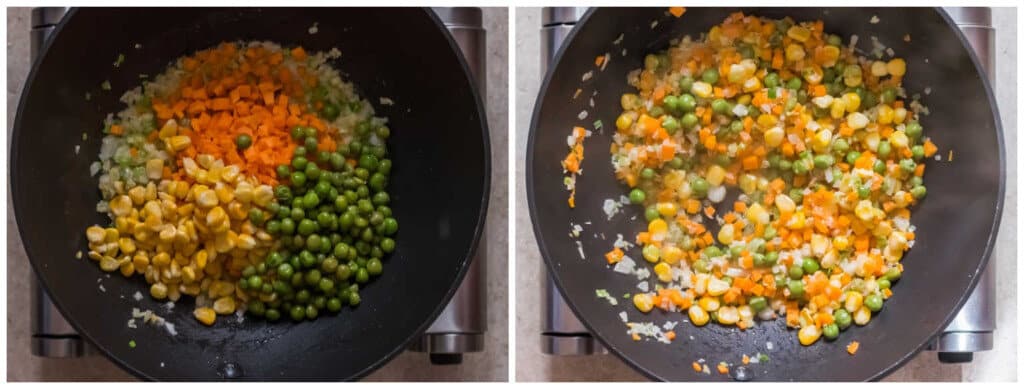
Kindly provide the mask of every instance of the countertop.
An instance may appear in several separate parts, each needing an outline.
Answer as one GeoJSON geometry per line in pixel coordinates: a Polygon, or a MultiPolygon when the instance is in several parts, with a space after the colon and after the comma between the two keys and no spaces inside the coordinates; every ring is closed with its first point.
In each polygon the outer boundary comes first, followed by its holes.
{"type": "MultiPolygon", "coordinates": [[[[528,211],[525,188],[524,161],[531,114],[542,77],[540,70],[540,8],[516,8],[516,48],[517,52],[516,119],[516,178],[516,267],[517,315],[515,355],[517,381],[645,381],[643,377],[613,355],[585,357],[562,357],[546,355],[540,352],[541,294],[543,260],[539,254],[528,211]]],[[[1016,54],[1016,10],[1011,8],[994,9],[993,16],[996,33],[996,64],[998,84],[996,95],[1003,124],[1007,153],[1005,206],[993,259],[998,269],[998,308],[995,347],[992,351],[976,353],[972,363],[961,365],[940,365],[934,352],[922,352],[884,381],[1015,381],[1017,361],[1016,232],[1016,54]]]]}
{"type": "MultiPolygon", "coordinates": [[[[430,364],[425,353],[404,352],[365,379],[369,381],[505,381],[508,376],[508,304],[507,266],[508,228],[508,165],[508,66],[508,12],[507,8],[485,8],[483,12],[484,25],[487,30],[487,92],[486,104],[491,141],[492,187],[485,234],[487,241],[487,327],[484,352],[466,354],[461,365],[435,366],[430,364]]],[[[7,208],[7,289],[7,368],[9,381],[67,381],[71,380],[118,381],[135,379],[102,356],[95,356],[76,359],[50,359],[31,356],[29,345],[29,281],[31,270],[17,231],[12,208],[9,202],[7,208]]],[[[28,8],[7,8],[7,41],[8,73],[7,95],[8,135],[12,128],[17,101],[29,69],[29,44],[30,14],[28,8]]]]}

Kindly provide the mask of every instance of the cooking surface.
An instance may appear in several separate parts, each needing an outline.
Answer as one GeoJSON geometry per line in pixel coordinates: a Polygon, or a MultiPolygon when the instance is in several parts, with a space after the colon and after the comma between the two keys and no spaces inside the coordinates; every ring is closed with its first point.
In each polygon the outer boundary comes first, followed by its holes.
{"type": "MultiPolygon", "coordinates": [[[[29,354],[29,279],[32,274],[13,219],[13,212],[8,203],[8,300],[9,312],[23,312],[8,318],[8,380],[132,380],[131,376],[100,356],[64,360],[37,358],[29,354]]],[[[507,90],[507,67],[503,66],[507,50],[507,9],[484,9],[484,26],[488,31],[488,84],[491,92],[486,101],[492,136],[493,185],[486,231],[488,268],[506,269],[507,248],[507,180],[499,178],[507,176],[507,119],[507,101],[502,91],[507,90]]],[[[488,301],[495,302],[488,307],[488,328],[485,352],[466,354],[463,365],[443,366],[431,366],[423,353],[403,353],[366,379],[371,380],[504,380],[507,376],[507,289],[505,272],[493,271],[488,274],[488,301]]],[[[13,122],[13,113],[29,68],[28,57],[29,8],[10,8],[8,15],[8,109],[9,115],[8,132],[13,122]]]]}
{"type": "MultiPolygon", "coordinates": [[[[1006,192],[1006,214],[993,258],[999,268],[999,328],[996,332],[996,347],[994,351],[976,354],[975,363],[963,366],[938,364],[934,352],[922,353],[905,366],[888,377],[887,380],[933,380],[946,381],[969,380],[1015,380],[1016,343],[1015,338],[1015,291],[1012,280],[1016,272],[1012,239],[1015,233],[1015,189],[1006,192]]],[[[517,323],[517,379],[526,381],[561,380],[643,380],[644,378],[613,356],[579,357],[555,357],[539,353],[541,311],[521,309],[520,319],[517,323]],[[603,366],[598,373],[586,366],[603,366]]],[[[517,120],[518,126],[517,153],[524,153],[530,116],[542,76],[539,72],[539,42],[540,10],[520,8],[517,12],[517,45],[518,55],[517,120]]],[[[524,175],[518,174],[517,194],[519,201],[516,219],[519,233],[517,239],[517,284],[519,307],[531,307],[540,302],[541,269],[543,265],[531,228],[525,197],[524,175]]],[[[1014,15],[1012,10],[995,10],[997,68],[1002,70],[996,77],[1000,80],[1013,80],[1016,56],[1007,50],[1016,33],[1014,15]]],[[[1012,108],[1001,113],[1005,128],[1015,129],[1015,91],[1008,87],[996,95],[1000,105],[1012,108]]],[[[1015,133],[1008,129],[1006,136],[1007,145],[1015,145],[1015,133]]],[[[1014,170],[1010,170],[1007,185],[1012,187],[1015,183],[1014,170]]],[[[1015,161],[1015,150],[1007,150],[1008,164],[1015,161]]],[[[524,154],[520,154],[519,161],[524,160],[524,154]]]]}

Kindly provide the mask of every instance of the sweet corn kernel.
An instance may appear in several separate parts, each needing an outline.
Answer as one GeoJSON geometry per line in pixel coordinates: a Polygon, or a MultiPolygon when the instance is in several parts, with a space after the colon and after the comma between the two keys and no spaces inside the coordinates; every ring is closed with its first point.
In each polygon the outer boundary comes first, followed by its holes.
{"type": "Polygon", "coordinates": [[[708,323],[710,318],[708,313],[698,305],[694,305],[688,308],[688,315],[690,319],[691,323],[697,326],[702,326],[708,323]]]}
{"type": "Polygon", "coordinates": [[[855,213],[857,217],[864,221],[871,221],[874,217],[875,213],[874,208],[869,200],[860,200],[855,207],[855,213]]]}
{"type": "Polygon", "coordinates": [[[636,308],[642,312],[646,313],[651,311],[653,308],[653,301],[652,297],[648,294],[644,293],[633,294],[633,302],[636,308]]]}
{"type": "Polygon", "coordinates": [[[718,241],[723,244],[727,245],[731,244],[734,238],[735,231],[732,224],[724,224],[720,229],[717,235],[718,241]]]}
{"type": "Polygon", "coordinates": [[[827,150],[831,143],[833,135],[829,129],[825,128],[818,131],[812,139],[812,147],[814,151],[819,153],[823,153],[827,150]]]}
{"type": "Polygon", "coordinates": [[[899,124],[903,124],[906,119],[907,115],[907,111],[904,107],[901,107],[894,109],[894,113],[893,122],[899,124]]]}
{"type": "Polygon", "coordinates": [[[868,117],[862,113],[858,112],[853,112],[847,116],[847,125],[854,130],[859,129],[865,128],[869,122],[868,117]]]}
{"type": "Polygon", "coordinates": [[[795,44],[791,44],[785,47],[785,56],[786,60],[793,62],[799,61],[803,60],[806,54],[802,46],[795,44]]]}
{"type": "Polygon", "coordinates": [[[820,338],[822,334],[820,330],[817,326],[812,324],[801,328],[798,333],[798,339],[802,345],[807,346],[816,342],[820,338]]]}
{"type": "Polygon", "coordinates": [[[842,96],[846,111],[850,113],[857,111],[860,108],[861,100],[860,96],[856,93],[847,93],[842,96]]]}
{"type": "Polygon", "coordinates": [[[711,85],[702,81],[697,81],[691,86],[691,91],[695,96],[703,98],[707,98],[711,96],[713,89],[711,85]]]}
{"type": "Polygon", "coordinates": [[[790,229],[803,229],[806,225],[806,217],[802,211],[797,211],[799,212],[795,212],[788,222],[787,221],[786,227],[790,229]]]}
{"type": "Polygon", "coordinates": [[[671,266],[665,262],[660,262],[654,266],[654,271],[660,281],[667,283],[672,281],[671,266]]]}
{"type": "Polygon", "coordinates": [[[774,126],[778,123],[778,118],[774,116],[767,114],[762,114],[758,116],[756,121],[758,125],[763,128],[770,128],[774,126]]]}
{"type": "Polygon", "coordinates": [[[813,234],[811,237],[811,241],[810,245],[812,254],[818,257],[822,257],[826,252],[828,248],[829,242],[828,238],[823,235],[817,234],[813,234]]]}
{"type": "Polygon", "coordinates": [[[840,49],[835,46],[828,45],[823,48],[823,65],[826,67],[831,67],[835,65],[840,55],[840,49]]]}
{"type": "Polygon", "coordinates": [[[894,110],[886,104],[879,105],[877,112],[877,122],[880,124],[891,124],[894,119],[894,110]]]}
{"type": "Polygon", "coordinates": [[[221,314],[229,314],[235,312],[235,301],[234,297],[230,296],[225,296],[216,300],[213,305],[213,309],[216,313],[221,314]]]}
{"type": "Polygon", "coordinates": [[[746,218],[759,224],[766,225],[770,222],[770,215],[766,209],[759,203],[755,203],[750,205],[745,213],[746,218]]]}
{"type": "Polygon", "coordinates": [[[705,178],[712,187],[716,187],[722,184],[725,178],[726,172],[722,167],[716,164],[709,167],[705,178]]]}
{"type": "Polygon", "coordinates": [[[647,245],[643,248],[642,253],[644,259],[651,263],[657,263],[660,259],[660,250],[657,246],[651,245],[647,245]]]}
{"type": "Polygon", "coordinates": [[[666,263],[670,265],[674,265],[679,262],[683,255],[683,250],[675,246],[666,246],[662,248],[661,259],[666,263]]]}
{"type": "Polygon", "coordinates": [[[834,248],[841,251],[846,250],[849,246],[849,239],[845,236],[838,236],[834,238],[832,243],[834,248]]]}
{"type": "Polygon", "coordinates": [[[810,30],[806,28],[796,25],[794,25],[787,30],[787,36],[797,41],[802,43],[807,41],[811,34],[810,30]]]}
{"type": "Polygon", "coordinates": [[[784,136],[784,130],[780,127],[774,127],[764,132],[764,136],[766,145],[770,147],[776,147],[780,146],[783,140],[784,136]]]}
{"type": "Polygon", "coordinates": [[[713,312],[718,310],[721,306],[720,301],[717,297],[708,296],[704,296],[699,300],[698,304],[700,308],[707,312],[713,312]]]}
{"type": "Polygon", "coordinates": [[[200,207],[206,208],[210,208],[218,205],[219,199],[215,191],[207,189],[203,190],[196,195],[196,204],[200,207]]]}
{"type": "Polygon", "coordinates": [[[788,196],[789,195],[781,194],[775,197],[775,204],[779,211],[783,213],[790,213],[795,211],[796,205],[793,199],[788,196]]]}
{"type": "Polygon", "coordinates": [[[175,152],[179,152],[184,150],[191,145],[191,138],[183,135],[179,135],[168,138],[166,142],[167,148],[175,152]]]}
{"type": "Polygon", "coordinates": [[[902,77],[906,72],[906,63],[903,59],[899,58],[895,58],[886,63],[887,70],[889,74],[895,77],[902,77]]]}
{"type": "Polygon", "coordinates": [[[137,186],[129,189],[128,193],[129,197],[132,201],[133,205],[137,206],[142,205],[145,201],[145,193],[146,191],[144,187],[140,186],[137,186]]]}
{"type": "Polygon", "coordinates": [[[882,61],[874,61],[870,67],[871,74],[876,77],[883,77],[888,75],[887,64],[882,61]]]}
{"type": "Polygon", "coordinates": [[[616,126],[619,131],[625,131],[631,128],[633,122],[633,118],[629,115],[625,113],[620,114],[616,120],[616,126]]]}
{"type": "Polygon", "coordinates": [[[208,326],[213,325],[216,319],[216,313],[213,309],[206,307],[202,307],[194,310],[193,314],[196,319],[200,322],[208,326]]]}
{"type": "Polygon", "coordinates": [[[863,295],[856,291],[847,291],[844,306],[848,312],[855,312],[862,307],[863,301],[863,295]]]}
{"type": "Polygon", "coordinates": [[[717,312],[717,318],[719,323],[725,325],[731,325],[737,323],[739,320],[739,313],[737,308],[732,306],[722,306],[717,312]]]}
{"type": "Polygon", "coordinates": [[[830,111],[830,116],[834,119],[841,119],[846,112],[846,102],[842,99],[834,99],[831,106],[830,111]]]}
{"type": "Polygon", "coordinates": [[[854,323],[860,326],[866,325],[871,319],[872,314],[870,310],[865,306],[863,306],[854,313],[853,318],[854,323]]]}
{"type": "Polygon", "coordinates": [[[898,148],[903,148],[908,147],[909,139],[905,132],[897,130],[890,135],[889,140],[892,146],[898,148]]]}
{"type": "Polygon", "coordinates": [[[92,243],[98,243],[103,242],[105,234],[105,230],[101,227],[95,225],[86,229],[87,240],[92,243]]]}

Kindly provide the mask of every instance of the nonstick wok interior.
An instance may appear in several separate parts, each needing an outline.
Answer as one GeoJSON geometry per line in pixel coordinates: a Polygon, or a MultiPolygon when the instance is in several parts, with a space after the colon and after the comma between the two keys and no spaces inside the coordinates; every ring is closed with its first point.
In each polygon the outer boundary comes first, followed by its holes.
{"type": "Polygon", "coordinates": [[[90,8],[70,12],[30,74],[19,108],[11,148],[11,176],[18,227],[35,270],[62,312],[79,331],[132,374],[155,379],[349,379],[361,377],[396,354],[438,314],[460,282],[483,225],[489,187],[489,142],[482,106],[462,57],[441,23],[429,10],[404,8],[238,9],[90,8]],[[400,225],[396,251],[384,261],[385,273],[362,290],[362,305],[311,322],[295,323],[285,320],[272,324],[253,318],[220,317],[214,328],[205,328],[192,317],[192,299],[186,297],[171,310],[149,297],[144,279],[104,274],[92,260],[75,258],[76,251],[88,251],[83,230],[94,223],[108,224],[107,216],[94,212],[100,194],[88,168],[98,155],[103,117],[124,107],[118,100],[123,92],[139,84],[138,74],[157,75],[174,59],[224,41],[269,40],[288,46],[301,45],[311,52],[340,48],[342,57],[332,63],[390,123],[389,152],[394,164],[391,180],[392,207],[400,225]],[[171,337],[162,329],[139,322],[137,330],[125,327],[133,308],[150,309],[176,325],[177,336],[171,337]],[[127,57],[119,69],[111,65],[121,52],[127,57]],[[99,85],[109,79],[113,90],[104,92],[99,85]],[[393,99],[395,106],[380,105],[380,97],[393,99]],[[137,290],[146,297],[139,302],[131,297],[137,290]]]}

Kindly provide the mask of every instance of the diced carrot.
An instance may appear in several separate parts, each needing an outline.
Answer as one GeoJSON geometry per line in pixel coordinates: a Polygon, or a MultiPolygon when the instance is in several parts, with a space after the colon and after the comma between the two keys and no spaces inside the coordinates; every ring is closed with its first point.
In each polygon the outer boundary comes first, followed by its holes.
{"type": "Polygon", "coordinates": [[[677,18],[682,16],[686,11],[686,7],[669,7],[669,11],[673,16],[678,17],[677,18]]]}
{"type": "Polygon", "coordinates": [[[859,342],[855,341],[852,341],[847,345],[846,350],[850,355],[855,355],[859,349],[859,342]]]}

